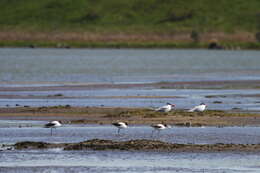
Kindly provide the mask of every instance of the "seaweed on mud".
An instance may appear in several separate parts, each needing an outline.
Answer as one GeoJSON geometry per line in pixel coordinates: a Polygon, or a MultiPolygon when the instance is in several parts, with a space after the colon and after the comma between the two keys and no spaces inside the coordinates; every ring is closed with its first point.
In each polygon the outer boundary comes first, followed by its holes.
{"type": "Polygon", "coordinates": [[[224,102],[220,101],[213,101],[214,104],[222,104],[224,102]]]}
{"type": "Polygon", "coordinates": [[[123,110],[119,111],[111,112],[105,115],[104,117],[113,118],[127,118],[131,117],[136,116],[142,117],[148,114],[150,114],[154,112],[155,111],[153,111],[146,109],[135,109],[133,110],[129,110],[121,111],[123,110]]]}
{"type": "Polygon", "coordinates": [[[64,95],[60,93],[52,95],[47,95],[47,97],[63,97],[64,95]]]}
{"type": "Polygon", "coordinates": [[[169,113],[159,112],[148,112],[142,116],[144,117],[142,118],[155,118],[169,116],[170,114],[169,113]]]}
{"type": "Polygon", "coordinates": [[[15,149],[41,149],[48,148],[49,144],[50,143],[41,142],[25,141],[21,142],[19,142],[14,145],[15,149]]]}
{"type": "Polygon", "coordinates": [[[186,126],[185,123],[187,122],[191,122],[193,126],[201,126],[199,125],[208,126],[225,126],[242,125],[260,125],[260,114],[257,112],[250,112],[244,111],[240,109],[236,109],[228,111],[214,110],[207,110],[202,113],[194,112],[187,112],[187,110],[183,110],[175,109],[170,112],[165,113],[161,112],[157,112],[152,109],[142,108],[127,108],[121,107],[117,108],[107,107],[78,107],[62,106],[60,107],[39,107],[25,108],[21,107],[11,108],[0,108],[0,115],[5,116],[7,114],[17,116],[26,116],[26,118],[31,117],[32,120],[40,117],[53,118],[58,119],[64,122],[65,120],[69,123],[73,123],[80,124],[78,123],[91,124],[110,124],[115,121],[126,121],[130,124],[150,124],[157,123],[166,122],[170,124],[177,124],[182,126],[186,126]],[[254,118],[254,121],[251,119],[254,118]]]}
{"type": "Polygon", "coordinates": [[[168,150],[173,144],[168,143],[159,141],[142,139],[138,140],[123,141],[119,142],[119,141],[106,140],[96,139],[92,139],[94,140],[90,140],[86,141],[76,144],[69,145],[64,148],[64,150],[80,150],[84,149],[101,150],[140,150],[144,151],[151,150],[157,151],[155,150],[168,150]]]}
{"type": "Polygon", "coordinates": [[[56,106],[53,106],[49,108],[56,109],[69,108],[71,108],[71,106],[69,105],[60,105],[56,106]]]}
{"type": "Polygon", "coordinates": [[[228,96],[224,95],[206,95],[205,98],[226,98],[228,96]]]}
{"type": "Polygon", "coordinates": [[[72,124],[104,124],[98,120],[88,119],[77,119],[75,120],[70,120],[69,123],[72,124]]]}
{"type": "Polygon", "coordinates": [[[132,113],[129,111],[124,111],[117,113],[118,112],[113,113],[109,113],[104,116],[104,117],[111,118],[126,118],[131,117],[132,113]]]}
{"type": "Polygon", "coordinates": [[[40,142],[32,142],[28,141],[22,142],[17,143],[14,145],[15,149],[37,149],[58,148],[56,147],[62,148],[65,150],[116,150],[137,151],[165,151],[169,152],[188,151],[260,151],[260,144],[246,144],[248,145],[240,144],[225,144],[221,143],[213,144],[177,144],[164,142],[156,140],[139,139],[135,140],[123,141],[117,141],[98,139],[94,139],[90,140],[77,143],[66,143],[56,144],[40,142]]]}

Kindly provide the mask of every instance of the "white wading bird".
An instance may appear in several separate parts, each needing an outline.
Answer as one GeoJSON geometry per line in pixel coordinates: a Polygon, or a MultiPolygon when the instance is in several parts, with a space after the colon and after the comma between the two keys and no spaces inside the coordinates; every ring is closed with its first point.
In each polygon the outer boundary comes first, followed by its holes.
{"type": "Polygon", "coordinates": [[[118,134],[119,134],[121,129],[124,129],[128,127],[128,124],[125,122],[115,122],[117,123],[113,123],[111,124],[118,128],[118,134]]]}
{"type": "Polygon", "coordinates": [[[204,103],[199,104],[201,105],[196,106],[189,110],[187,111],[190,112],[202,112],[206,110],[207,105],[204,103]]]}
{"type": "Polygon", "coordinates": [[[52,134],[52,129],[55,128],[61,127],[61,123],[58,121],[52,121],[44,125],[45,128],[51,128],[51,136],[52,134]]]}
{"type": "Polygon", "coordinates": [[[162,112],[169,112],[176,106],[174,104],[168,103],[164,106],[160,107],[156,109],[155,110],[155,111],[162,112]]]}
{"type": "Polygon", "coordinates": [[[166,124],[154,124],[156,125],[151,125],[152,129],[153,127],[152,136],[153,136],[154,131],[158,131],[158,136],[160,132],[160,131],[168,128],[171,128],[171,126],[166,124]]]}

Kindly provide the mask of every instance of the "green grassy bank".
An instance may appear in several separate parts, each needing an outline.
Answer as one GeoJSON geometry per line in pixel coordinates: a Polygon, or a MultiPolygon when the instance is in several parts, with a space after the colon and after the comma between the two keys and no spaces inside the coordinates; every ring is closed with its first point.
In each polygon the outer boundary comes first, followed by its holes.
{"type": "Polygon", "coordinates": [[[260,46],[255,36],[256,33],[260,31],[260,0],[254,0],[247,1],[241,0],[220,0],[216,1],[208,0],[105,0],[45,0],[41,1],[29,0],[0,0],[0,46],[10,46],[15,47],[32,45],[43,47],[57,47],[57,45],[64,45],[68,47],[144,47],[201,48],[207,47],[207,43],[213,40],[230,47],[238,47],[244,49],[259,49],[260,46]]]}
{"type": "MultiPolygon", "coordinates": [[[[0,41],[0,47],[18,47],[39,48],[166,48],[187,49],[207,49],[209,44],[205,43],[185,43],[167,42],[163,43],[149,42],[142,43],[128,42],[74,42],[70,41],[64,42],[57,42],[49,41],[51,42],[41,41],[0,41]]],[[[225,49],[232,50],[238,50],[242,49],[251,50],[260,50],[260,43],[221,43],[221,45],[223,45],[225,49]]]]}

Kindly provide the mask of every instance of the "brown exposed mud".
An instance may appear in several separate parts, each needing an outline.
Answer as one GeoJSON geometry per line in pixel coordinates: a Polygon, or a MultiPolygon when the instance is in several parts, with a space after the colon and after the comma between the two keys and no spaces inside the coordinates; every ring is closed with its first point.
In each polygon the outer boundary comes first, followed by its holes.
{"type": "Polygon", "coordinates": [[[156,151],[177,152],[197,152],[195,151],[203,152],[207,152],[230,151],[244,151],[248,152],[253,151],[260,151],[260,144],[207,144],[203,145],[197,144],[175,144],[154,140],[148,140],[144,139],[140,140],[120,141],[105,140],[99,139],[95,139],[77,143],[64,143],[56,144],[40,142],[31,142],[27,141],[23,142],[19,142],[14,145],[14,148],[19,150],[24,149],[39,149],[58,148],[62,148],[65,150],[115,150],[138,151],[156,151]]]}
{"type": "Polygon", "coordinates": [[[58,120],[65,124],[110,124],[116,121],[126,121],[129,125],[136,124],[146,124],[148,125],[158,123],[165,123],[173,125],[184,126],[245,126],[249,125],[260,126],[260,113],[245,112],[241,112],[238,110],[227,111],[207,110],[202,113],[191,113],[186,110],[174,110],[170,112],[166,113],[161,112],[157,112],[152,109],[142,108],[109,107],[72,107],[69,105],[64,106],[42,107],[28,107],[6,108],[0,108],[0,119],[17,120],[44,120],[48,121],[53,120],[58,120]]]}

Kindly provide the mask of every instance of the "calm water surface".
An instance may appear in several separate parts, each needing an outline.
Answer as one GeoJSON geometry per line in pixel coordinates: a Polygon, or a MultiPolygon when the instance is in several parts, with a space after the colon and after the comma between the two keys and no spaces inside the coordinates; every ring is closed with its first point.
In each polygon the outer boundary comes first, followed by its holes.
{"type": "Polygon", "coordinates": [[[35,83],[44,82],[49,82],[53,83],[62,82],[68,83],[75,82],[83,83],[88,82],[114,83],[127,82],[142,82],[179,81],[202,80],[219,80],[260,79],[260,51],[231,51],[197,50],[181,50],[159,49],[45,49],[7,48],[0,48],[0,82],[12,82],[16,83],[23,82],[31,82],[35,83]]]}
{"type": "Polygon", "coordinates": [[[221,128],[213,127],[174,127],[163,131],[159,134],[155,132],[152,136],[152,128],[149,126],[131,126],[127,129],[121,131],[121,135],[117,135],[117,129],[111,125],[66,125],[53,131],[53,136],[50,136],[51,130],[42,127],[47,122],[41,121],[34,121],[0,120],[0,144],[11,144],[22,141],[39,141],[60,143],[69,142],[79,142],[96,138],[101,139],[117,140],[146,139],[153,139],[173,143],[177,143],[186,144],[190,143],[195,144],[209,144],[224,143],[247,144],[260,144],[260,127],[225,127],[221,128]]]}
{"type": "Polygon", "coordinates": [[[186,173],[191,172],[227,173],[244,172],[256,173],[260,171],[260,165],[259,163],[260,155],[255,153],[170,153],[138,152],[106,151],[62,151],[58,149],[52,149],[54,150],[34,151],[10,151],[0,152],[0,157],[5,159],[0,159],[0,172],[30,173],[33,172],[51,172],[71,173],[92,172],[96,173],[105,172],[124,172],[131,173],[135,172],[140,173],[147,172],[157,172],[161,173],[176,172],[186,173]]]}
{"type": "MultiPolygon", "coordinates": [[[[0,86],[16,87],[27,86],[52,86],[89,83],[140,83],[170,81],[232,80],[245,80],[260,79],[260,51],[231,51],[197,50],[146,49],[37,49],[15,48],[0,48],[0,86]]],[[[207,95],[228,95],[232,94],[255,95],[260,95],[260,90],[256,89],[238,90],[227,89],[219,90],[191,90],[133,88],[135,89],[116,89],[67,91],[15,91],[11,92],[1,91],[0,95],[4,95],[27,96],[27,98],[0,98],[0,107],[30,106],[50,106],[61,105],[84,106],[109,106],[144,107],[157,107],[169,102],[173,102],[181,109],[187,109],[202,102],[206,102],[209,106],[209,109],[216,109],[227,110],[235,108],[239,108],[243,110],[260,110],[260,97],[230,97],[206,98],[207,95]],[[178,96],[183,97],[175,99],[155,98],[133,98],[129,99],[121,98],[81,98],[85,96],[178,96]],[[52,98],[46,96],[60,94],[67,97],[66,99],[52,98]],[[43,99],[29,98],[30,96],[43,96],[48,97],[43,99]],[[214,104],[217,102],[223,104],[214,104]]]]}
{"type": "MultiPolygon", "coordinates": [[[[157,172],[161,173],[176,172],[201,172],[218,173],[229,172],[233,173],[238,172],[260,172],[260,166],[259,161],[260,157],[260,153],[250,152],[155,152],[151,152],[107,151],[63,151],[62,149],[56,148],[57,149],[39,150],[0,150],[0,172],[23,173],[39,172],[43,173],[48,172],[58,172],[62,173],[73,172],[93,172],[97,173],[104,172],[157,172]]],[[[41,141],[57,143],[64,142],[78,142],[96,138],[118,140],[143,139],[153,139],[177,143],[193,143],[197,144],[228,143],[241,143],[245,144],[254,143],[260,143],[260,127],[232,127],[218,128],[214,127],[196,128],[176,127],[163,131],[158,135],[151,136],[152,129],[148,126],[133,126],[121,132],[121,135],[117,135],[115,127],[107,125],[66,125],[54,131],[53,136],[50,136],[50,129],[41,128],[45,121],[0,121],[0,144],[14,143],[20,141],[41,141]],[[23,128],[17,128],[19,124],[23,128]]]]}
{"type": "Polygon", "coordinates": [[[16,107],[16,105],[23,106],[27,105],[35,107],[44,106],[69,105],[74,106],[90,106],[135,107],[144,107],[155,108],[164,105],[167,101],[176,104],[177,109],[188,109],[202,102],[207,103],[209,109],[230,110],[234,108],[238,108],[245,111],[260,111],[260,97],[251,97],[255,95],[260,95],[260,90],[255,89],[239,90],[215,90],[209,89],[205,90],[197,89],[102,89],[104,90],[99,90],[55,91],[11,91],[13,92],[0,91],[0,95],[28,96],[28,98],[0,98],[0,107],[16,107]],[[148,98],[110,98],[110,96],[148,96],[148,98]],[[53,98],[47,96],[49,95],[54,95],[56,94],[60,94],[67,98],[53,98]],[[157,97],[158,96],[176,96],[180,98],[151,98],[151,96],[157,97]],[[29,98],[32,96],[43,96],[46,98],[29,98]],[[107,98],[95,98],[102,96],[107,98]],[[206,97],[208,96],[217,96],[215,97],[206,97]],[[225,97],[221,97],[221,95],[225,95],[225,97]],[[246,96],[239,96],[244,95],[246,96]]]}

